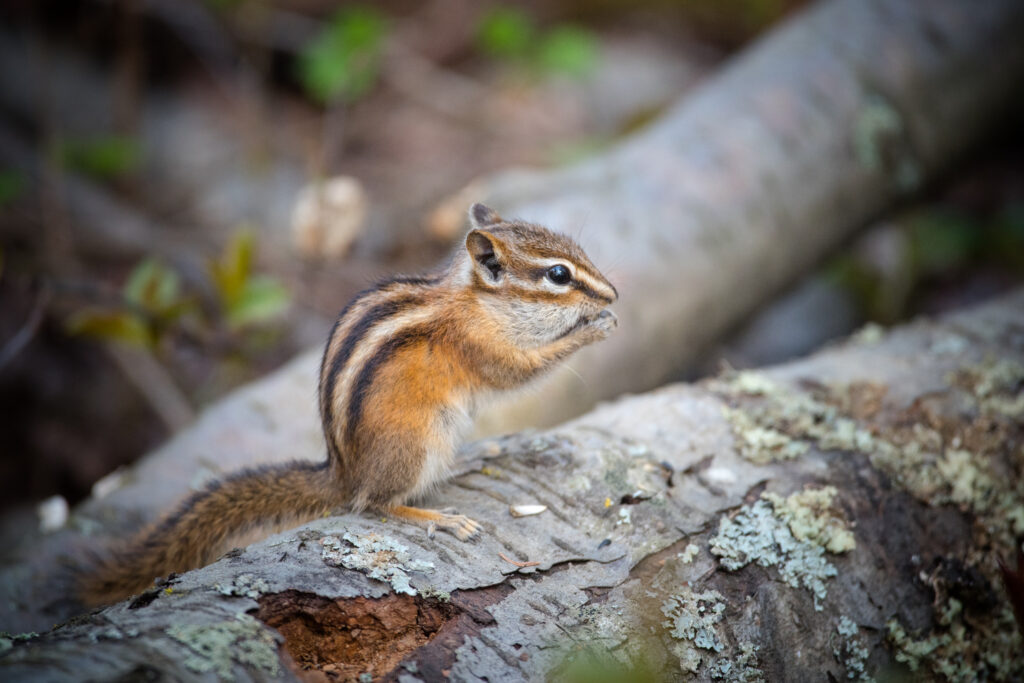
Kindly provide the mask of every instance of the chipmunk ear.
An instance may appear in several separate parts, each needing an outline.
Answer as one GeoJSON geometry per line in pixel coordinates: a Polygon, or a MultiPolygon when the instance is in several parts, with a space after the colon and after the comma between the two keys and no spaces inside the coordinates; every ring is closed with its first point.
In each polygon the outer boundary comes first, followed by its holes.
{"type": "Polygon", "coordinates": [[[471,224],[476,228],[483,228],[503,222],[501,216],[493,209],[480,203],[474,203],[469,210],[469,216],[471,224]]]}
{"type": "Polygon", "coordinates": [[[498,281],[504,269],[500,243],[492,234],[479,229],[475,229],[470,231],[466,238],[466,248],[476,268],[487,281],[494,283],[498,281]]]}

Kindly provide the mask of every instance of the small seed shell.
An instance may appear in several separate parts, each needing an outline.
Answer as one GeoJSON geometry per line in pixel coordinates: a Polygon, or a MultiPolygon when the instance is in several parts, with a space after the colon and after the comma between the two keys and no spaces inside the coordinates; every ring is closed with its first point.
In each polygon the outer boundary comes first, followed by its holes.
{"type": "Polygon", "coordinates": [[[509,509],[510,514],[514,517],[522,517],[536,515],[546,511],[547,507],[546,505],[538,505],[511,505],[509,509]]]}

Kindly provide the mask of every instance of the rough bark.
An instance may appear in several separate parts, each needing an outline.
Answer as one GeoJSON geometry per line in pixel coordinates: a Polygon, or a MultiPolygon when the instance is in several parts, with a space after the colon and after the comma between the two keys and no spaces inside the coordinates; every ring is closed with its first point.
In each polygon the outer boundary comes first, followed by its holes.
{"type": "Polygon", "coordinates": [[[702,350],[876,216],[933,179],[987,133],[1011,101],[1024,74],[1024,4],[1017,2],[835,0],[816,4],[768,34],[682,100],[649,129],[593,160],[559,171],[505,173],[480,182],[468,193],[508,214],[579,233],[582,243],[620,289],[621,335],[584,351],[571,363],[585,376],[585,383],[569,370],[555,376],[544,390],[481,417],[484,432],[555,424],[622,392],[648,390],[676,378],[702,350]]]}
{"type": "MultiPolygon", "coordinates": [[[[486,536],[470,545],[391,521],[349,515],[325,519],[251,545],[127,602],[66,621],[46,634],[0,639],[0,677],[9,680],[215,679],[246,680],[358,680],[362,673],[381,680],[591,680],[597,672],[673,680],[688,672],[703,680],[816,680],[898,675],[955,680],[1010,680],[1024,675],[1021,638],[997,566],[1024,533],[1024,289],[995,302],[936,322],[922,321],[885,334],[873,329],[808,359],[764,371],[729,375],[695,385],[676,385],[607,405],[556,429],[478,442],[466,449],[457,478],[431,502],[454,506],[484,524],[486,536]],[[547,504],[537,516],[511,518],[509,504],[547,504]]],[[[262,445],[261,461],[320,453],[316,420],[293,406],[309,387],[282,384],[298,373],[288,368],[220,404],[135,472],[140,482],[171,472],[177,457],[200,444],[262,445]],[[260,399],[266,395],[282,401],[272,413],[260,399]]],[[[57,547],[66,552],[92,539],[68,530],[49,539],[49,554],[4,575],[4,606],[8,621],[53,620],[69,613],[52,565],[57,547]]],[[[120,490],[79,510],[76,526],[122,526],[150,489],[127,478],[120,490]]],[[[185,493],[185,480],[166,479],[167,500],[185,493]]]]}

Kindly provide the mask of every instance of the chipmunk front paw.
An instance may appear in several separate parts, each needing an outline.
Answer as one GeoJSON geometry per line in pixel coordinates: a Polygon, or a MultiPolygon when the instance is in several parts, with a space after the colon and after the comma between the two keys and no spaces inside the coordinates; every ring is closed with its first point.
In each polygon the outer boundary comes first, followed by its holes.
{"type": "Polygon", "coordinates": [[[603,340],[608,337],[618,324],[618,320],[614,313],[606,309],[601,311],[593,317],[587,320],[583,329],[587,334],[590,342],[603,340]]]}

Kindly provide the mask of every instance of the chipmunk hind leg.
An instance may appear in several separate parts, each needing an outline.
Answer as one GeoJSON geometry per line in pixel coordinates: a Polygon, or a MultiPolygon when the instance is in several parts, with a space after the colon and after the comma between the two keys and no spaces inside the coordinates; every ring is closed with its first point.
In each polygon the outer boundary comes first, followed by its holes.
{"type": "MultiPolygon", "coordinates": [[[[425,527],[431,537],[436,529],[447,531],[464,541],[477,535],[482,530],[478,523],[463,515],[409,506],[408,502],[428,494],[448,478],[455,450],[470,422],[467,411],[460,406],[443,402],[440,397],[427,391],[411,396],[398,392],[379,395],[370,413],[378,418],[391,413],[385,424],[375,425],[369,420],[360,440],[352,446],[359,449],[359,456],[350,472],[354,493],[352,501],[353,509],[372,509],[394,518],[425,527]]],[[[401,381],[389,381],[386,386],[405,386],[401,381]]]]}
{"type": "Polygon", "coordinates": [[[429,535],[433,536],[433,530],[438,528],[453,534],[459,539],[465,541],[475,537],[481,532],[481,526],[475,521],[464,515],[402,505],[394,505],[384,509],[386,514],[404,521],[426,527],[429,535]]]}

